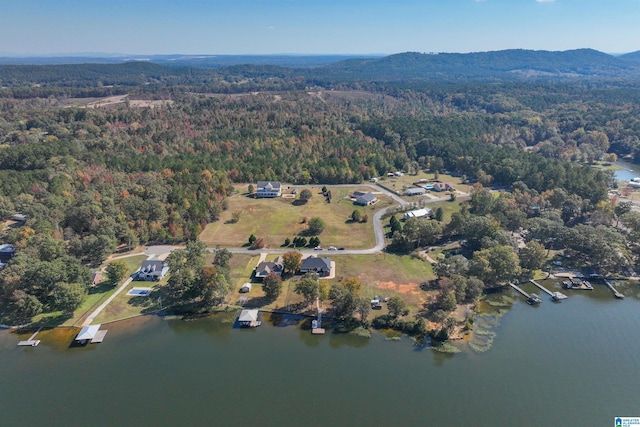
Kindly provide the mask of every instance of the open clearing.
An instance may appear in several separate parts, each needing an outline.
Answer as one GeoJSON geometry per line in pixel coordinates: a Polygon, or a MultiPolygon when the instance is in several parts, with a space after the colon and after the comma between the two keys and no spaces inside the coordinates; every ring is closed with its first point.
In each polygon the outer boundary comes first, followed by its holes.
{"type": "Polygon", "coordinates": [[[173,100],[140,100],[128,99],[128,95],[116,95],[114,96],[99,98],[70,98],[65,100],[63,105],[67,108],[73,107],[80,108],[95,108],[108,107],[128,102],[131,107],[147,108],[145,107],[153,108],[159,106],[172,104],[173,100]]]}
{"type": "MultiPolygon", "coordinates": [[[[370,299],[377,295],[384,297],[401,296],[411,309],[414,315],[427,299],[428,294],[420,289],[420,283],[434,278],[430,264],[414,257],[389,254],[377,254],[373,255],[345,255],[330,257],[336,264],[336,279],[321,279],[330,285],[337,283],[346,278],[357,277],[363,284],[360,295],[370,299]]],[[[240,297],[245,296],[248,301],[245,306],[268,309],[284,309],[302,303],[303,298],[293,292],[296,283],[302,276],[295,276],[284,281],[281,294],[274,302],[266,299],[260,283],[255,281],[250,292],[246,293],[238,293],[243,283],[251,281],[251,274],[258,261],[259,256],[239,255],[234,255],[232,259],[232,278],[235,287],[226,300],[232,304],[237,304],[240,297]]],[[[385,304],[382,310],[374,310],[370,315],[375,316],[387,313],[385,304]]],[[[278,254],[268,254],[265,260],[274,260],[278,254]]],[[[314,307],[306,307],[306,311],[310,313],[315,312],[314,307]]],[[[324,301],[323,305],[326,309],[330,304],[324,301]]]]}
{"type": "Polygon", "coordinates": [[[312,197],[305,205],[296,200],[283,198],[265,199],[256,199],[247,195],[247,186],[238,187],[241,192],[228,198],[228,208],[221,216],[220,220],[207,226],[199,238],[210,247],[241,247],[246,245],[251,234],[264,239],[267,248],[280,248],[286,238],[292,239],[304,232],[307,228],[303,218],[321,217],[326,225],[325,230],[318,236],[323,246],[347,247],[349,249],[363,249],[375,246],[375,238],[372,219],[375,211],[391,205],[391,200],[379,194],[380,199],[375,205],[364,207],[356,205],[347,197],[355,191],[372,191],[367,187],[328,187],[332,193],[332,203],[327,203],[321,192],[322,185],[311,187],[312,197]],[[369,216],[368,223],[352,223],[349,219],[352,212],[356,209],[369,216]],[[236,224],[230,221],[234,212],[240,213],[240,220],[236,224]]]}
{"type": "MultiPolygon", "coordinates": [[[[394,176],[390,177],[382,176],[378,183],[392,191],[396,191],[400,195],[404,194],[405,189],[417,187],[412,184],[418,182],[422,179],[430,181],[435,178],[435,174],[421,171],[416,175],[410,174],[405,174],[399,177],[394,176]]],[[[439,181],[451,184],[458,192],[467,193],[471,191],[472,185],[460,183],[463,179],[440,173],[437,178],[439,181]]],[[[429,195],[421,196],[402,196],[404,200],[411,202],[417,202],[422,198],[427,200],[432,197],[445,197],[449,192],[441,192],[431,191],[429,195]]],[[[425,182],[420,185],[425,185],[429,182],[425,182]]]]}

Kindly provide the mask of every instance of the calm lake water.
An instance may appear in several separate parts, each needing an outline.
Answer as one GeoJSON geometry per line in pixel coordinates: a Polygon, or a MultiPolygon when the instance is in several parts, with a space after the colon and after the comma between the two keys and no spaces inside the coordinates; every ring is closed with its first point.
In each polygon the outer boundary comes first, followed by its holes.
{"type": "Polygon", "coordinates": [[[615,179],[623,181],[629,181],[634,178],[640,177],[640,165],[632,163],[620,161],[618,161],[614,164],[622,168],[615,170],[615,179]]]}
{"type": "Polygon", "coordinates": [[[148,425],[285,426],[612,426],[614,416],[640,416],[640,293],[636,284],[623,289],[628,298],[619,302],[601,285],[592,293],[569,291],[569,299],[557,304],[546,299],[537,307],[527,306],[520,297],[495,328],[496,337],[490,349],[482,354],[468,349],[453,356],[413,347],[410,340],[389,341],[380,333],[369,339],[339,335],[312,336],[294,325],[276,327],[266,322],[255,330],[237,330],[219,317],[186,322],[149,317],[107,325],[109,331],[103,343],[79,348],[68,348],[73,336],[63,330],[45,331],[37,337],[43,340],[37,348],[19,348],[15,344],[26,337],[0,330],[0,414],[2,426],[144,426],[148,425]]]}

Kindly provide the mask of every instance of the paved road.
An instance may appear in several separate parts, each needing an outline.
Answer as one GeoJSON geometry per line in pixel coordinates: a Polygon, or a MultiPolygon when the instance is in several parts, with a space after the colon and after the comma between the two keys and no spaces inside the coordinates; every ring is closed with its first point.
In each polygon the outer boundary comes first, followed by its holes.
{"type": "MultiPolygon", "coordinates": [[[[384,249],[385,243],[384,226],[382,222],[382,217],[389,211],[397,208],[397,206],[390,206],[376,212],[372,218],[376,243],[375,247],[364,249],[350,249],[330,251],[326,249],[319,251],[311,249],[302,249],[298,251],[303,254],[330,255],[353,255],[372,254],[380,252],[384,249]]],[[[396,194],[377,185],[369,184],[351,184],[329,185],[326,187],[352,187],[357,186],[370,188],[374,191],[379,192],[395,200],[402,207],[409,205],[409,203],[396,194]]],[[[293,250],[290,248],[281,249],[277,248],[253,249],[241,248],[225,248],[232,253],[241,254],[261,255],[269,253],[280,254],[293,250]]],[[[183,247],[175,246],[149,246],[146,250],[147,255],[159,255],[183,247]]],[[[424,199],[424,204],[429,204],[449,200],[449,195],[440,197],[424,199]]],[[[304,188],[319,187],[319,185],[296,185],[296,188],[304,188]]],[[[462,193],[458,192],[458,197],[467,197],[470,193],[462,193]]],[[[208,248],[209,252],[214,252],[217,248],[208,248]]]]}

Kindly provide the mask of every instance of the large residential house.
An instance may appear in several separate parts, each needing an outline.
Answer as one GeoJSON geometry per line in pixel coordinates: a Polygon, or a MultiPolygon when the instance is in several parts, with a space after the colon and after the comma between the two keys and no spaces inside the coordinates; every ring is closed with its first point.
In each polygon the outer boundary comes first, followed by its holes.
{"type": "Polygon", "coordinates": [[[433,189],[431,190],[438,192],[450,191],[454,191],[455,189],[451,184],[443,182],[437,182],[433,184],[433,189]]]}
{"type": "Polygon", "coordinates": [[[283,258],[280,256],[273,261],[265,261],[261,262],[256,266],[255,271],[255,278],[263,278],[267,276],[271,273],[274,273],[281,276],[283,269],[283,258]]]}
{"type": "Polygon", "coordinates": [[[328,258],[318,258],[312,255],[302,260],[299,271],[303,274],[311,272],[318,274],[318,276],[322,277],[330,275],[331,269],[331,260],[328,258]]]}
{"type": "Polygon", "coordinates": [[[282,196],[282,186],[280,182],[274,181],[257,181],[257,190],[256,194],[258,198],[274,198],[282,196]]]}
{"type": "Polygon", "coordinates": [[[169,269],[168,265],[164,261],[160,260],[144,260],[138,272],[136,278],[137,280],[156,281],[160,280],[165,277],[169,269]]]}
{"type": "Polygon", "coordinates": [[[355,204],[361,205],[362,206],[366,206],[370,205],[374,203],[378,200],[376,196],[369,192],[360,195],[356,195],[355,200],[355,204]]]}

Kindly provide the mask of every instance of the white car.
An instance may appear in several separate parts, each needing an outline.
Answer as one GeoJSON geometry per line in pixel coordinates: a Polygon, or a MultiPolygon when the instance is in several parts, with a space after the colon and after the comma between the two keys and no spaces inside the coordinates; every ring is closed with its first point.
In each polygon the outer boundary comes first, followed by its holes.
{"type": "Polygon", "coordinates": [[[328,249],[328,250],[333,251],[337,250],[338,249],[334,246],[330,246],[328,249]]]}
{"type": "Polygon", "coordinates": [[[315,250],[319,250],[317,251],[322,250],[324,249],[320,246],[317,246],[313,249],[315,250]]]}

